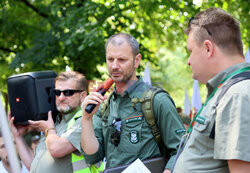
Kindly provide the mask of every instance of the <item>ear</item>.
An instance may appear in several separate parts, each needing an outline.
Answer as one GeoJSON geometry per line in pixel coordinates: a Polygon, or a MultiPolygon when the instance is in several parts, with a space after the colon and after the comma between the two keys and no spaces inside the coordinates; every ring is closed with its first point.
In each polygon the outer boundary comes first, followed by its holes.
{"type": "Polygon", "coordinates": [[[81,102],[83,102],[86,96],[87,96],[87,92],[86,91],[82,91],[84,92],[81,92],[80,97],[81,102]]]}
{"type": "Polygon", "coordinates": [[[138,68],[138,67],[140,63],[141,58],[141,54],[139,54],[141,53],[137,54],[134,61],[135,61],[134,64],[134,68],[138,68]]]}
{"type": "Polygon", "coordinates": [[[203,43],[205,49],[205,53],[208,58],[212,57],[213,53],[214,55],[214,49],[215,51],[214,46],[215,46],[213,42],[209,40],[205,40],[203,43]]]}

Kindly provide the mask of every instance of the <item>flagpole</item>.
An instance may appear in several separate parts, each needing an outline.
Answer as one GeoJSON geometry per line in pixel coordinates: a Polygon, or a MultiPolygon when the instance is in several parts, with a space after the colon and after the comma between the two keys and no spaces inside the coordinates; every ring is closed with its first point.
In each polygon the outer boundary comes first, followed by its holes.
{"type": "Polygon", "coordinates": [[[192,105],[195,110],[194,114],[192,115],[195,116],[198,111],[199,111],[202,106],[201,99],[199,91],[199,87],[198,82],[197,80],[194,80],[193,87],[193,92],[192,101],[192,105]]]}
{"type": "Polygon", "coordinates": [[[147,63],[146,66],[145,71],[144,69],[143,81],[149,85],[151,85],[151,80],[149,68],[149,63],[147,63]]]}
{"type": "Polygon", "coordinates": [[[190,101],[187,91],[186,87],[185,89],[185,96],[184,105],[184,109],[183,113],[187,115],[188,116],[190,117],[188,118],[192,118],[192,113],[190,101]]]}
{"type": "Polygon", "coordinates": [[[1,100],[1,91],[0,93],[0,123],[2,135],[3,137],[6,150],[7,150],[8,160],[10,164],[11,172],[16,173],[21,173],[20,161],[18,159],[15,146],[13,142],[12,137],[8,123],[6,114],[1,100]]]}
{"type": "Polygon", "coordinates": [[[245,62],[249,62],[250,64],[250,55],[249,48],[248,46],[247,51],[245,55],[245,62]]]}

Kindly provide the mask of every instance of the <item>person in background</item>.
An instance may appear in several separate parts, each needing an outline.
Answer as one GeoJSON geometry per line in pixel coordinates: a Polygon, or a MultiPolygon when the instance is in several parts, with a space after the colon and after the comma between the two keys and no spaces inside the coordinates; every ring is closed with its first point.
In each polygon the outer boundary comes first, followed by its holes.
{"type": "Polygon", "coordinates": [[[80,106],[87,94],[86,89],[86,77],[78,72],[70,71],[68,72],[63,72],[58,75],[55,80],[55,87],[54,92],[56,99],[57,110],[60,112],[56,119],[55,124],[52,118],[51,111],[48,114],[48,120],[33,121],[29,120],[29,126],[26,127],[14,126],[14,116],[10,120],[11,127],[20,157],[31,173],[55,173],[90,172],[96,167],[93,165],[87,165],[81,153],[80,139],[81,131],[81,117],[82,115],[80,106]],[[28,147],[23,138],[25,131],[30,126],[43,133],[35,150],[34,155],[30,147],[28,147]]]}
{"type": "Polygon", "coordinates": [[[190,120],[189,116],[182,112],[182,109],[179,107],[177,107],[177,111],[181,119],[186,130],[187,130],[191,122],[191,118],[190,120]]]}
{"type": "Polygon", "coordinates": [[[31,148],[34,152],[36,147],[37,146],[40,138],[40,135],[34,135],[31,139],[31,148]]]}
{"type": "MultiPolygon", "coordinates": [[[[161,156],[160,150],[145,117],[144,117],[139,103],[133,109],[131,101],[132,98],[141,98],[143,93],[150,87],[143,82],[142,78],[136,75],[136,70],[140,64],[141,56],[139,52],[139,46],[135,38],[128,34],[123,33],[119,33],[110,37],[106,44],[106,61],[109,73],[115,84],[115,88],[113,93],[110,97],[108,108],[109,112],[102,116],[98,106],[107,98],[97,92],[93,92],[84,100],[83,105],[82,130],[81,143],[82,148],[85,153],[84,155],[87,162],[94,163],[101,160],[106,156],[106,167],[109,168],[131,163],[138,158],[142,160],[161,156]],[[84,110],[88,104],[97,104],[96,108],[89,114],[84,110]]],[[[169,161],[166,165],[164,172],[169,172],[176,153],[181,136],[185,131],[172,100],[168,94],[161,92],[155,95],[153,104],[154,108],[154,116],[160,132],[169,161]]]]}
{"type": "MultiPolygon", "coordinates": [[[[6,148],[5,147],[5,143],[3,138],[2,135],[1,130],[0,132],[0,172],[3,173],[11,173],[10,163],[9,162],[6,148]]],[[[21,168],[21,173],[29,173],[29,172],[25,166],[24,166],[22,162],[20,162],[21,168]]]]}
{"type": "Polygon", "coordinates": [[[224,88],[232,79],[237,74],[241,75],[250,70],[250,63],[246,63],[244,59],[240,28],[239,22],[228,13],[221,9],[212,7],[195,15],[195,17],[190,19],[188,27],[185,32],[188,36],[187,44],[187,48],[190,53],[188,64],[192,70],[192,77],[201,83],[206,85],[208,93],[206,101],[200,111],[196,116],[191,126],[190,126],[181,150],[173,171],[175,173],[189,173],[193,172],[220,173],[248,173],[250,169],[250,145],[249,147],[250,139],[250,111],[249,107],[250,103],[250,80],[243,80],[231,86],[217,104],[220,94],[224,88]]]}

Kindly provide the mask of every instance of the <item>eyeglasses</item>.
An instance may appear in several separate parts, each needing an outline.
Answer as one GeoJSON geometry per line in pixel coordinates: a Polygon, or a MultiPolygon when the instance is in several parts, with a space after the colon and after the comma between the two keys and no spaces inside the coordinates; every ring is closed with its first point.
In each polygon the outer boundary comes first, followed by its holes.
{"type": "Polygon", "coordinates": [[[54,89],[54,93],[56,96],[60,96],[62,92],[64,95],[65,96],[71,96],[78,92],[82,92],[84,90],[76,90],[70,89],[62,90],[54,89]]]}
{"type": "Polygon", "coordinates": [[[111,143],[115,145],[116,146],[118,146],[120,142],[121,128],[122,122],[120,118],[116,118],[115,120],[114,118],[112,125],[115,129],[115,130],[111,135],[111,143]]]}
{"type": "Polygon", "coordinates": [[[196,25],[201,27],[205,28],[205,29],[210,36],[212,36],[212,34],[207,27],[208,26],[200,25],[197,24],[191,21],[196,20],[196,18],[192,17],[189,19],[188,28],[190,25],[191,24],[196,25]]]}

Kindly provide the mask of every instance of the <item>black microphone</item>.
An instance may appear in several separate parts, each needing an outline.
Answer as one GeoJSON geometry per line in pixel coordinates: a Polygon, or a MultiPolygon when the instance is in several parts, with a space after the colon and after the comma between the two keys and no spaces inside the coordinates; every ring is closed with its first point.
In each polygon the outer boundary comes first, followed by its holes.
{"type": "MultiPolygon", "coordinates": [[[[103,87],[104,88],[102,88],[97,92],[100,93],[102,95],[104,95],[106,93],[113,83],[113,80],[110,78],[109,78],[104,82],[103,87]]],[[[96,104],[88,104],[86,108],[85,107],[85,111],[88,113],[91,113],[96,106],[96,104]]]]}

